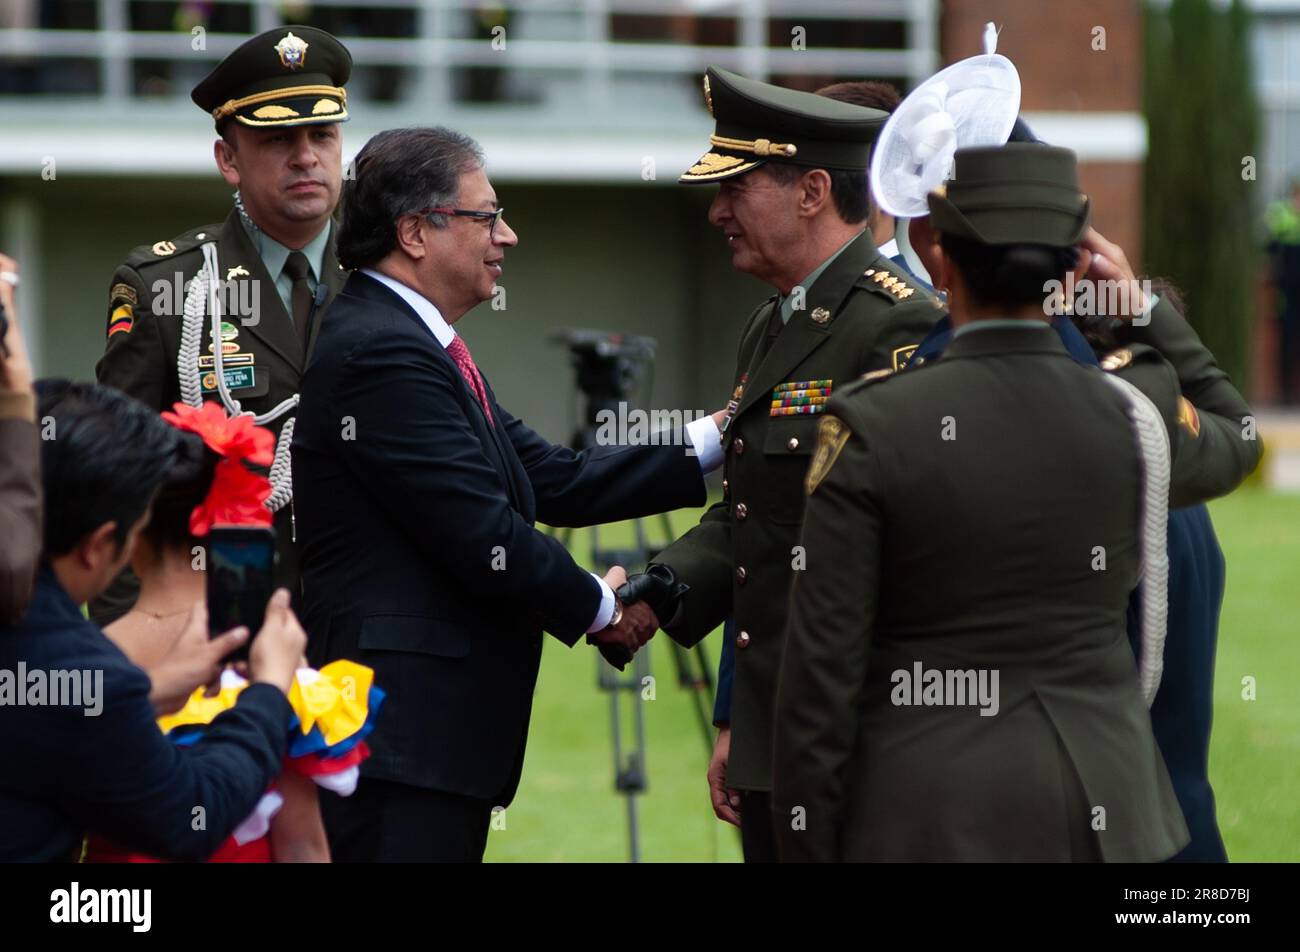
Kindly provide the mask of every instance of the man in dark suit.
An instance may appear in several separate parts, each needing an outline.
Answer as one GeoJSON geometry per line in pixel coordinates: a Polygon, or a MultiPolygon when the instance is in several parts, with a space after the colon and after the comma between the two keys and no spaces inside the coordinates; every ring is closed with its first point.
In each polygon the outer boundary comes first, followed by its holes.
{"type": "Polygon", "coordinates": [[[1176,431],[1177,375],[1160,363],[1166,397],[1152,403],[1137,388],[1074,361],[1046,321],[1047,287],[1071,268],[1087,223],[1088,201],[1079,191],[1073,152],[1019,142],[1002,148],[958,150],[954,178],[930,194],[931,224],[943,233],[943,258],[936,276],[949,293],[955,337],[940,359],[905,373],[875,375],[831,400],[807,479],[808,504],[801,539],[809,561],[795,582],[774,720],[774,823],[783,860],[1152,861],[1167,859],[1187,842],[1187,832],[1152,730],[1126,634],[1128,597],[1144,564],[1146,586],[1163,587],[1163,519],[1170,468],[1167,433],[1176,431]]]}
{"type": "Polygon", "coordinates": [[[519,781],[544,629],[569,646],[582,638],[635,651],[655,627],[645,604],[622,606],[613,592],[626,578],[618,567],[602,580],[578,567],[559,541],[533,528],[535,519],[560,527],[628,519],[705,501],[702,471],[720,460],[718,420],[706,416],[692,424],[680,446],[602,447],[580,453],[550,444],[501,407],[453,326],[473,307],[492,296],[506,249],[517,244],[483,169],[481,153],[472,139],[446,129],[405,129],[379,134],[357,154],[355,178],[345,183],[338,255],[354,273],[326,316],[305,378],[293,447],[297,529],[302,555],[309,657],[317,664],[346,657],[372,666],[389,695],[356,796],[325,799],[324,812],[334,857],[341,860],[480,860],[494,809],[509,805],[519,781]]]}
{"type": "Polygon", "coordinates": [[[40,443],[45,507],[43,553],[31,602],[20,622],[0,626],[0,729],[6,742],[6,769],[0,772],[0,861],[76,861],[85,831],[106,835],[126,849],[178,860],[204,860],[244,821],[280,770],[292,711],[286,698],[306,640],[282,589],[269,604],[265,623],[250,650],[250,684],[232,709],[215,718],[202,744],[181,748],[163,736],[156,724],[158,692],[183,697],[220,673],[219,659],[249,638],[247,631],[227,633],[208,643],[206,612],[196,607],[181,640],[202,657],[188,667],[199,676],[165,687],[134,664],[81,612],[81,605],[104,589],[130,559],[137,535],[148,519],[151,501],[176,458],[181,435],[151,410],[109,387],[45,380],[37,384],[38,414],[56,435],[40,443]]]}

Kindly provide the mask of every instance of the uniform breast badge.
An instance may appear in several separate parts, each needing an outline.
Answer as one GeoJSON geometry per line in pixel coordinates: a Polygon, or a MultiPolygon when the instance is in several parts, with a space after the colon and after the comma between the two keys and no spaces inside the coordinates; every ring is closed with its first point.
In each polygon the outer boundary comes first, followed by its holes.
{"type": "Polygon", "coordinates": [[[780,384],[772,390],[770,416],[812,415],[824,412],[825,405],[832,393],[833,381],[828,379],[805,381],[793,381],[780,384]]]}
{"type": "Polygon", "coordinates": [[[892,370],[897,371],[904,369],[912,356],[919,347],[919,343],[897,348],[892,351],[892,370]]]}

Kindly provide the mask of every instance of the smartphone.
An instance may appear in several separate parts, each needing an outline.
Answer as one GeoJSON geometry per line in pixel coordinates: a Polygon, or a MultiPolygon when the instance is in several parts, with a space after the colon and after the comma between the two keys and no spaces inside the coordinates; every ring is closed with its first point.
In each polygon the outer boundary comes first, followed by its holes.
{"type": "Polygon", "coordinates": [[[227,657],[228,661],[247,659],[251,641],[262,627],[266,606],[273,592],[273,576],[275,553],[275,534],[271,527],[225,526],[211,528],[207,538],[206,597],[210,638],[240,626],[247,627],[251,639],[227,657]]]}

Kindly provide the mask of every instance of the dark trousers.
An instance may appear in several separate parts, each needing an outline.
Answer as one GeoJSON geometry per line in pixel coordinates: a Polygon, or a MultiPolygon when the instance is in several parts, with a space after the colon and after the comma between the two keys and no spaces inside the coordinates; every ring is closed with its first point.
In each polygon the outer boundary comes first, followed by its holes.
{"type": "Polygon", "coordinates": [[[765,791],[749,791],[741,790],[740,795],[741,830],[743,855],[745,863],[774,863],[779,861],[774,835],[770,793],[765,791]]]}
{"type": "Polygon", "coordinates": [[[482,862],[491,820],[491,802],[394,782],[362,777],[353,796],[345,798],[322,790],[320,797],[322,814],[334,862],[482,862]]]}

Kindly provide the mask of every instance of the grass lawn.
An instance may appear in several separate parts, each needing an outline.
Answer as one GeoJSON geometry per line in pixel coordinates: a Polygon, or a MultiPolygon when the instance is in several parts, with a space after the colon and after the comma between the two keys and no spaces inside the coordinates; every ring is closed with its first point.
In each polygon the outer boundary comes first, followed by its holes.
{"type": "MultiPolygon", "coordinates": [[[[1212,505],[1211,511],[1227,561],[1228,581],[1220,628],[1211,769],[1222,830],[1230,857],[1236,861],[1300,861],[1300,496],[1246,488],[1212,505]],[[1257,700],[1242,700],[1242,677],[1256,678],[1257,700]]],[[[624,861],[628,856],[626,799],[615,792],[608,694],[598,690],[596,652],[582,646],[569,650],[548,637],[537,692],[523,783],[504,819],[504,829],[493,829],[486,854],[489,861],[624,861]]],[[[689,692],[677,686],[669,640],[660,634],[649,646],[655,698],[644,703],[648,790],[636,799],[643,861],[737,861],[741,857],[736,831],[713,818],[704,779],[707,757],[689,692]]],[[[631,543],[631,530],[622,527],[601,530],[601,545],[631,543]]],[[[590,564],[588,534],[579,532],[570,544],[581,565],[590,564]]],[[[708,663],[715,672],[719,637],[716,632],[704,642],[708,663]]],[[[682,512],[672,518],[679,534],[694,523],[694,515],[682,512]]],[[[625,738],[632,736],[625,716],[625,738]]]]}

